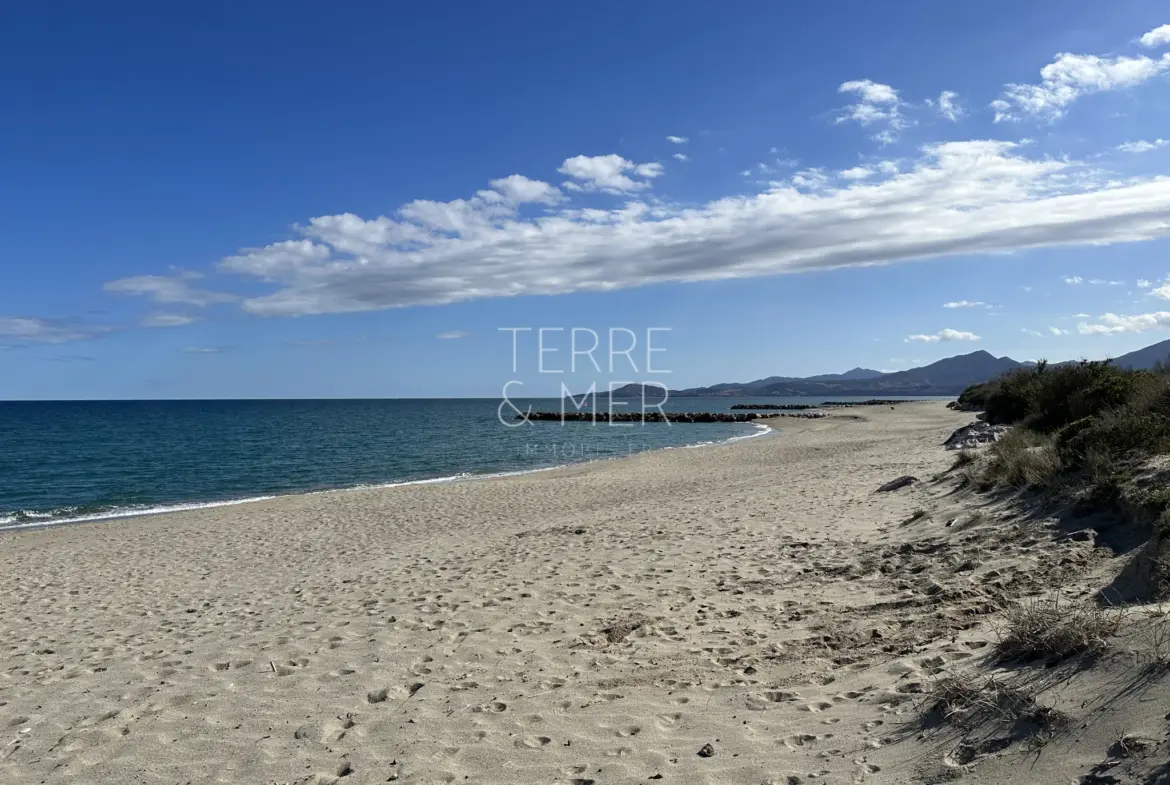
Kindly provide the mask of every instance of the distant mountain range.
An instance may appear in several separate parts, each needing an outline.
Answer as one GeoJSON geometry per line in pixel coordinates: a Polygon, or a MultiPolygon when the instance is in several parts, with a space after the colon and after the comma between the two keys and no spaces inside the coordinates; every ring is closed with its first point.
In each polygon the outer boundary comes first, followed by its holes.
{"type": "MultiPolygon", "coordinates": [[[[908,396],[957,395],[968,386],[986,381],[1006,371],[1032,364],[1020,362],[1008,357],[996,357],[986,351],[979,351],[947,358],[925,366],[904,371],[886,373],[864,368],[855,368],[840,374],[830,374],[807,377],[791,377],[775,376],[744,383],[728,383],[670,391],[670,397],[863,396],[899,395],[908,396]]],[[[1170,339],[1113,359],[1116,365],[1128,368],[1151,368],[1157,363],[1170,361],[1170,339]]],[[[620,398],[642,397],[643,385],[631,384],[614,390],[612,396],[620,398]]],[[[648,387],[645,392],[648,400],[661,398],[661,388],[648,387]]]]}

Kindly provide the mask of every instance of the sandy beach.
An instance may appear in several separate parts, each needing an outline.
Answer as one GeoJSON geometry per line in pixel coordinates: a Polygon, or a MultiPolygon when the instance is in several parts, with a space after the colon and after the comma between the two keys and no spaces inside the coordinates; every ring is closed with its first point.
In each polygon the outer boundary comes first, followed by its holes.
{"type": "Polygon", "coordinates": [[[1165,681],[1139,683],[1140,667],[1121,654],[1089,671],[1024,674],[1074,719],[1073,731],[1040,747],[1013,742],[967,747],[919,722],[924,694],[938,677],[986,672],[999,608],[1018,599],[1059,590],[1086,598],[1119,568],[1122,555],[980,500],[943,476],[955,459],[940,444],[973,417],[930,402],[776,423],[781,433],[722,446],[669,450],[557,470],[489,480],[297,496],[228,507],[0,535],[0,783],[491,783],[781,785],[815,782],[1156,782],[1152,779],[1085,780],[1124,734],[1139,734],[1164,750],[1170,699],[1165,681]],[[874,493],[879,485],[906,473],[924,481],[895,493],[874,493]]]}

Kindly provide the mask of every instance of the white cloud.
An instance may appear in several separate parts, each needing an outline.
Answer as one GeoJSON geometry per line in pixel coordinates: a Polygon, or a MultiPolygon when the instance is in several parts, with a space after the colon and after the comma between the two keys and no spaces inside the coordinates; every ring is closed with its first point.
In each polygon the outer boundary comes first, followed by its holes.
{"type": "Polygon", "coordinates": [[[1027,328],[1021,328],[1021,332],[1034,337],[1043,337],[1044,334],[1036,330],[1031,329],[1027,328]]]}
{"type": "Polygon", "coordinates": [[[877,105],[896,105],[899,101],[897,90],[888,85],[877,83],[867,79],[861,80],[848,81],[839,85],[838,92],[843,93],[849,92],[857,95],[862,103],[877,105]]]}
{"type": "Polygon", "coordinates": [[[840,177],[847,180],[859,180],[871,177],[875,172],[868,167],[862,166],[857,166],[838,172],[840,177]]]}
{"type": "Polygon", "coordinates": [[[1136,86],[1170,69],[1170,53],[1157,60],[1142,55],[1137,57],[1084,55],[1059,52],[1054,61],[1041,68],[1041,84],[1006,84],[1002,97],[991,103],[996,122],[1021,120],[1025,118],[1050,121],[1060,118],[1071,104],[1082,96],[1136,86]]]}
{"type": "Polygon", "coordinates": [[[1113,281],[1101,279],[1085,279],[1079,276],[1066,276],[1061,278],[1066,284],[1075,285],[1085,284],[1094,285],[1112,285],[1114,286],[1123,285],[1124,281],[1113,281]]]}
{"type": "Polygon", "coordinates": [[[824,187],[829,184],[829,177],[820,168],[814,168],[796,172],[790,179],[791,184],[797,188],[814,189],[818,189],[824,187]]]}
{"type": "Polygon", "coordinates": [[[1140,288],[1144,289],[1149,288],[1153,285],[1151,281],[1144,279],[1137,279],[1136,285],[1140,288]]]}
{"type": "Polygon", "coordinates": [[[552,204],[561,200],[563,196],[559,189],[545,182],[530,179],[520,174],[514,174],[508,177],[490,181],[491,188],[510,202],[517,204],[532,203],[541,203],[552,204]]]}
{"type": "Polygon", "coordinates": [[[637,164],[615,154],[591,157],[580,155],[565,160],[558,171],[571,177],[577,182],[566,182],[565,187],[571,190],[598,190],[609,193],[624,193],[648,188],[650,184],[644,180],[634,180],[630,175],[651,179],[659,176],[665,171],[660,163],[637,164]]]}
{"type": "Polygon", "coordinates": [[[686,154],[680,153],[676,153],[671,156],[675,159],[681,162],[686,162],[690,159],[686,154]]]}
{"type": "Polygon", "coordinates": [[[1170,300],[1170,284],[1163,284],[1163,285],[1153,289],[1149,294],[1158,298],[1170,300]]]}
{"type": "Polygon", "coordinates": [[[1073,318],[1082,319],[1086,319],[1091,318],[1090,314],[1082,313],[1078,313],[1073,316],[1073,318]]]}
{"type": "Polygon", "coordinates": [[[197,317],[193,317],[179,314],[155,313],[144,318],[142,322],[143,326],[150,327],[169,327],[182,326],[202,321],[197,317]]]}
{"type": "Polygon", "coordinates": [[[27,317],[0,317],[0,347],[24,346],[34,344],[59,344],[90,339],[110,331],[111,327],[100,325],[86,325],[70,320],[47,319],[27,317]]]}
{"type": "Polygon", "coordinates": [[[676,144],[685,144],[690,140],[686,137],[671,135],[669,135],[665,138],[670,142],[676,144]]]}
{"type": "Polygon", "coordinates": [[[948,328],[934,334],[923,334],[911,335],[906,338],[906,342],[917,342],[934,343],[942,341],[975,341],[980,340],[980,336],[970,332],[959,331],[948,328]]]}
{"type": "Polygon", "coordinates": [[[1067,335],[1069,331],[1053,326],[1049,326],[1048,331],[1054,336],[1058,336],[1067,335]]]}
{"type": "Polygon", "coordinates": [[[1170,144],[1170,140],[1159,138],[1151,141],[1141,140],[1133,142],[1128,142],[1118,145],[1116,149],[1119,151],[1129,153],[1143,153],[1158,149],[1170,144]]]}
{"type": "Polygon", "coordinates": [[[450,331],[446,332],[440,333],[435,336],[437,339],[448,340],[454,340],[466,338],[471,336],[471,333],[462,331],[450,331]]]}
{"type": "Polygon", "coordinates": [[[1170,24],[1165,24],[1153,29],[1140,37],[1140,42],[1143,46],[1152,48],[1170,44],[1170,24]]]}
{"type": "Polygon", "coordinates": [[[940,116],[950,121],[955,122],[964,114],[963,110],[957,103],[958,94],[952,91],[943,90],[936,101],[927,100],[927,105],[935,108],[940,116]]]}
{"type": "Polygon", "coordinates": [[[111,281],[104,284],[103,289],[108,292],[132,296],[146,296],[159,303],[185,304],[201,307],[209,306],[213,304],[230,302],[238,299],[233,295],[194,288],[190,282],[204,277],[200,273],[180,270],[169,276],[153,275],[136,276],[111,281]]]}
{"type": "Polygon", "coordinates": [[[885,125],[884,129],[875,133],[874,138],[884,145],[895,140],[899,132],[909,126],[901,113],[901,103],[897,90],[888,85],[877,83],[867,79],[843,82],[838,89],[838,93],[851,93],[857,96],[857,102],[847,107],[846,112],[837,118],[838,123],[853,121],[867,127],[876,123],[885,125]]]}
{"type": "Polygon", "coordinates": [[[853,181],[867,179],[882,175],[890,175],[897,174],[899,170],[897,162],[891,161],[881,161],[870,165],[862,165],[843,170],[837,173],[840,178],[853,181]]]}
{"type": "Polygon", "coordinates": [[[1078,331],[1082,334],[1101,334],[1138,333],[1153,330],[1170,324],[1170,312],[1157,312],[1153,313],[1122,316],[1111,313],[1102,314],[1098,319],[1098,323],[1077,323],[1078,331]]]}
{"type": "Polygon", "coordinates": [[[950,309],[980,307],[991,307],[980,301],[971,301],[961,300],[944,303],[942,307],[950,309]]]}
{"type": "Polygon", "coordinates": [[[222,347],[187,347],[182,350],[184,353],[205,354],[213,354],[222,352],[222,347]]]}
{"type": "Polygon", "coordinates": [[[1153,177],[1109,185],[1087,166],[1074,161],[1024,157],[1016,144],[1000,141],[966,141],[926,146],[918,160],[903,162],[898,174],[875,181],[830,183],[808,193],[786,182],[770,183],[763,192],[690,205],[632,200],[604,209],[562,205],[549,214],[522,218],[513,204],[474,197],[450,202],[411,201],[392,215],[365,220],[352,214],[315,217],[300,229],[304,237],[246,250],[221,262],[221,269],[276,284],[273,292],[245,301],[247,311],[271,315],[356,311],[509,296],[609,290],[655,283],[754,277],[965,254],[1006,252],[1031,248],[1114,244],[1170,236],[1170,180],[1153,177]]]}

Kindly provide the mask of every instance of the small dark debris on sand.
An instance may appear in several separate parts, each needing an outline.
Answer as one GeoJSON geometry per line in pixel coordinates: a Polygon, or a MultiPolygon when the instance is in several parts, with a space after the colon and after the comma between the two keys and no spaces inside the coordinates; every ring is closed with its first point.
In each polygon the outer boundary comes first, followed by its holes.
{"type": "Polygon", "coordinates": [[[884,484],[877,489],[877,492],[890,492],[912,484],[920,482],[918,478],[910,475],[904,475],[884,484]]]}

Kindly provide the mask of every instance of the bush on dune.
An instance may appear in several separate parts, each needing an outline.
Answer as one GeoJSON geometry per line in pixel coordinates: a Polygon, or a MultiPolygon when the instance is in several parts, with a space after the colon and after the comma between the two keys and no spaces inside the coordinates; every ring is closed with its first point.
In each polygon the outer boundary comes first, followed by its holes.
{"type": "Polygon", "coordinates": [[[1170,452],[1170,368],[1160,366],[1151,371],[1122,369],[1107,361],[1070,363],[1052,367],[1042,361],[1033,367],[1017,369],[989,382],[966,389],[959,400],[983,407],[989,422],[1017,426],[990,450],[985,466],[986,482],[1016,488],[1049,487],[1061,484],[1062,478],[1077,475],[1075,485],[1088,485],[1092,489],[1116,488],[1123,484],[1136,465],[1153,455],[1170,452]]]}

